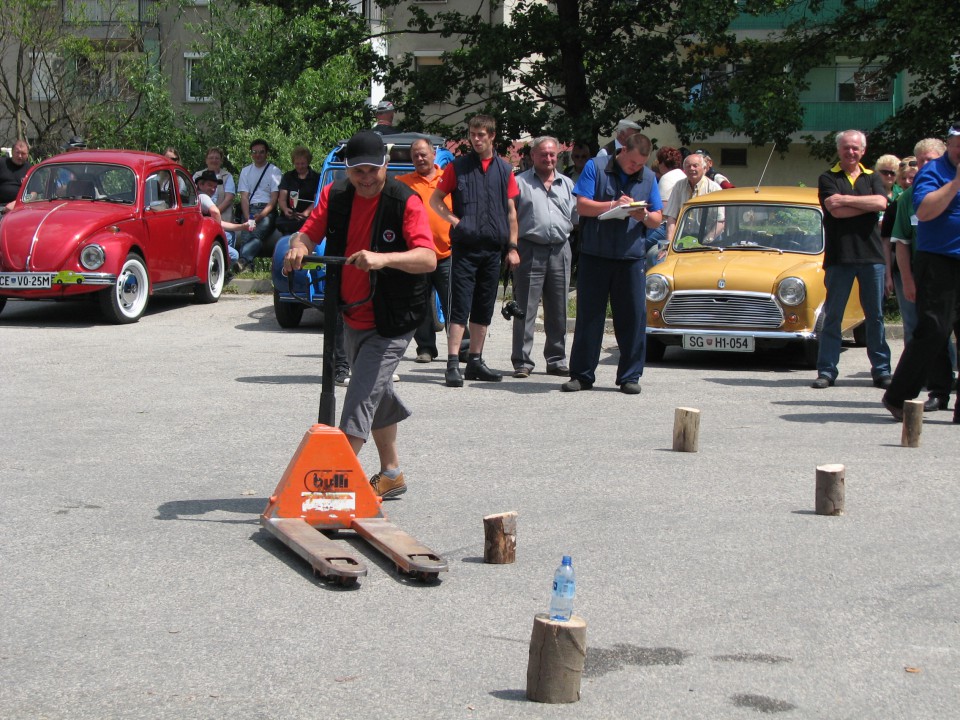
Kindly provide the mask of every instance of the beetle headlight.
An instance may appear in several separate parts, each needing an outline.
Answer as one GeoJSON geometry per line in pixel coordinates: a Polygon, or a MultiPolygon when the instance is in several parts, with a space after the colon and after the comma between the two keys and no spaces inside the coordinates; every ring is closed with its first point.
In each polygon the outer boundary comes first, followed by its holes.
{"type": "Polygon", "coordinates": [[[659,302],[665,299],[670,294],[670,286],[667,278],[659,274],[654,274],[646,277],[646,300],[653,302],[659,302]]]}
{"type": "Polygon", "coordinates": [[[80,261],[82,266],[89,270],[95,270],[101,267],[105,261],[105,251],[100,245],[94,244],[90,244],[83,248],[80,255],[80,261]]]}
{"type": "Polygon", "coordinates": [[[788,277],[780,282],[777,289],[777,297],[784,305],[791,306],[795,306],[800,304],[804,301],[806,296],[805,283],[800,278],[794,277],[788,277]]]}

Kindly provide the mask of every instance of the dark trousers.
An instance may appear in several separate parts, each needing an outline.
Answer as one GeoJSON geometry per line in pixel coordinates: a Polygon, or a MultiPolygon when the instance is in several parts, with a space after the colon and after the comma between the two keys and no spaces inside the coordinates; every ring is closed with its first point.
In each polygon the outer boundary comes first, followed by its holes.
{"type": "Polygon", "coordinates": [[[917,289],[916,308],[918,320],[914,335],[903,351],[886,394],[888,402],[899,408],[905,400],[916,398],[929,378],[932,386],[945,384],[944,376],[949,372],[949,363],[943,350],[954,328],[960,330],[958,306],[960,299],[960,258],[917,251],[914,262],[914,272],[917,289]]]}
{"type": "Polygon", "coordinates": [[[433,316],[431,308],[433,301],[431,296],[434,289],[436,290],[444,316],[449,323],[450,299],[450,282],[451,256],[438,260],[436,269],[428,275],[429,280],[427,290],[428,310],[423,322],[416,331],[414,338],[417,354],[428,353],[435,359],[439,354],[436,343],[436,333],[433,326],[433,316]]]}
{"type": "Polygon", "coordinates": [[[620,354],[615,384],[638,381],[643,372],[645,359],[645,264],[643,260],[616,260],[581,254],[577,286],[577,315],[569,366],[571,378],[593,384],[602,346],[608,298],[612,312],[615,335],[620,354]]]}

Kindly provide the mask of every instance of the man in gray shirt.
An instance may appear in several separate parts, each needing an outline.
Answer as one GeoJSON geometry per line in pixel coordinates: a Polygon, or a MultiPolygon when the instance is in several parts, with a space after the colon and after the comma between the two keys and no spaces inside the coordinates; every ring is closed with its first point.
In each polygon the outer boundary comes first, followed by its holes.
{"type": "Polygon", "coordinates": [[[514,317],[512,355],[515,378],[528,378],[535,365],[531,355],[537,310],[542,297],[546,340],[544,350],[547,375],[568,376],[565,346],[567,309],[571,264],[571,249],[568,240],[577,216],[572,180],[556,170],[559,143],[554,137],[539,137],[531,143],[532,168],[516,176],[520,194],[515,200],[517,208],[520,263],[514,273],[514,296],[525,317],[514,317]]]}

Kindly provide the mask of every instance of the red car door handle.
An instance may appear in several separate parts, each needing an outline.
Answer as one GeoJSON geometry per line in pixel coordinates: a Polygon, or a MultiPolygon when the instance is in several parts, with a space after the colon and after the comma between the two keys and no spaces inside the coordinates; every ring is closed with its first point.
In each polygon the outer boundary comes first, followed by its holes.
{"type": "Polygon", "coordinates": [[[178,218],[176,221],[178,225],[183,225],[184,223],[184,218],[180,217],[182,218],[178,218]]]}

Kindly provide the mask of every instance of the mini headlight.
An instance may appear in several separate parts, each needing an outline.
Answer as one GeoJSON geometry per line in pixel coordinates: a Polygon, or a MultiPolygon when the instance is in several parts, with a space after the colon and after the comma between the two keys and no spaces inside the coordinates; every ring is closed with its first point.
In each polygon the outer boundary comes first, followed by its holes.
{"type": "Polygon", "coordinates": [[[805,299],[806,295],[805,284],[800,278],[794,277],[788,277],[780,282],[777,289],[777,297],[784,305],[791,306],[795,306],[801,304],[805,299]]]}
{"type": "Polygon", "coordinates": [[[101,267],[105,261],[105,251],[100,245],[90,244],[83,248],[80,255],[80,261],[82,266],[89,270],[95,270],[101,267]]]}
{"type": "Polygon", "coordinates": [[[654,274],[646,277],[646,300],[653,302],[659,302],[665,299],[670,294],[670,288],[669,281],[662,275],[658,274],[654,274]]]}

